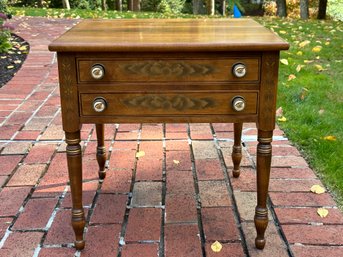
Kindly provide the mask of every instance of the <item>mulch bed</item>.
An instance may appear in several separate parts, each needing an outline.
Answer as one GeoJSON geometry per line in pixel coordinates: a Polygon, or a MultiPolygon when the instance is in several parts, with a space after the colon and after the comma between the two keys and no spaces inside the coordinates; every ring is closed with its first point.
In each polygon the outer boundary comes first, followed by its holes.
{"type": "Polygon", "coordinates": [[[13,33],[11,39],[13,47],[6,53],[0,53],[0,88],[6,84],[7,82],[11,80],[16,73],[21,67],[26,58],[29,51],[29,44],[25,40],[18,36],[14,34],[13,33]]]}

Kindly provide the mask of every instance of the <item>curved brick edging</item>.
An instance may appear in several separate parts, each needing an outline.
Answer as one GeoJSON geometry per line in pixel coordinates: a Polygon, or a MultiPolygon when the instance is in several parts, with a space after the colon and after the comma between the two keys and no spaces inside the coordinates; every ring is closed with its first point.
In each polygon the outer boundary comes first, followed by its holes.
{"type": "MultiPolygon", "coordinates": [[[[157,252],[166,256],[184,256],[187,251],[187,257],[215,256],[268,256],[343,256],[343,216],[329,194],[316,195],[309,191],[310,186],[321,183],[296,149],[292,146],[279,129],[275,130],[270,191],[271,209],[270,222],[267,232],[267,245],[263,252],[257,251],[253,246],[254,235],[253,212],[256,200],[254,159],[256,148],[256,131],[253,124],[245,124],[243,134],[244,147],[243,170],[239,179],[231,178],[231,166],[232,126],[228,124],[142,124],[126,125],[106,125],[106,144],[110,156],[108,176],[102,184],[97,179],[97,165],[95,159],[96,144],[93,125],[84,125],[82,131],[84,150],[84,202],[89,222],[86,235],[87,245],[81,256],[109,256],[116,252],[121,252],[121,256],[156,256],[157,252]],[[219,254],[214,254],[209,247],[214,240],[222,241],[224,248],[219,254]],[[321,219],[316,213],[317,207],[329,208],[329,216],[321,219]],[[140,150],[145,150],[145,156],[137,160],[134,154],[140,150]]],[[[56,59],[54,54],[47,51],[47,44],[78,21],[71,20],[21,17],[15,19],[18,34],[30,42],[31,51],[22,68],[14,78],[0,90],[0,186],[0,256],[13,256],[19,252],[25,256],[74,256],[75,252],[72,248],[73,234],[69,224],[71,202],[67,184],[65,149],[61,127],[56,59]]]]}

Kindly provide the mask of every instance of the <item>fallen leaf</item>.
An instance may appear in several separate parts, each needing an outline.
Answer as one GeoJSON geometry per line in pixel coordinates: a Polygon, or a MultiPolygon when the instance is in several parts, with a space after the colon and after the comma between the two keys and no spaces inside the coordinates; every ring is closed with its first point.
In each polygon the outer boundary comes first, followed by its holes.
{"type": "Polygon", "coordinates": [[[305,98],[308,94],[308,89],[303,87],[301,92],[300,95],[300,99],[302,100],[306,99],[305,98]]]}
{"type": "Polygon", "coordinates": [[[287,32],[283,30],[279,31],[280,34],[287,34],[287,32]]]}
{"type": "Polygon", "coordinates": [[[279,118],[278,117],[278,121],[282,122],[286,122],[287,120],[287,118],[283,116],[279,118]]]}
{"type": "Polygon", "coordinates": [[[315,64],[316,69],[319,71],[323,71],[324,69],[322,66],[317,64],[316,66],[315,64]]]}
{"type": "Polygon", "coordinates": [[[15,64],[19,64],[23,62],[20,60],[15,60],[14,62],[15,64]]]}
{"type": "Polygon", "coordinates": [[[27,46],[22,46],[18,49],[22,51],[27,50],[27,46]]]}
{"type": "Polygon", "coordinates": [[[177,165],[181,162],[178,160],[173,160],[174,164],[178,164],[177,165]]]}
{"type": "Polygon", "coordinates": [[[144,151],[140,151],[136,153],[136,158],[139,158],[145,156],[145,152],[144,151]]]}
{"type": "Polygon", "coordinates": [[[297,65],[296,70],[298,72],[300,72],[303,67],[305,67],[305,65],[299,65],[301,64],[297,65]]]}
{"type": "Polygon", "coordinates": [[[312,48],[312,52],[320,52],[322,48],[322,46],[316,46],[312,48]]]}
{"type": "Polygon", "coordinates": [[[314,60],[304,60],[304,63],[308,64],[314,62],[314,60]]]}
{"type": "Polygon", "coordinates": [[[211,248],[214,253],[215,252],[220,252],[222,250],[222,246],[220,242],[216,241],[211,245],[211,248]]]}
{"type": "Polygon", "coordinates": [[[283,115],[283,111],[282,107],[279,107],[276,111],[276,117],[282,117],[283,115]]]}
{"type": "Polygon", "coordinates": [[[327,209],[323,208],[318,208],[317,210],[317,214],[322,218],[324,218],[328,215],[329,211],[327,209]]]}
{"type": "Polygon", "coordinates": [[[312,192],[316,194],[321,194],[325,192],[326,190],[321,186],[317,184],[315,185],[313,185],[310,190],[312,192]]]}
{"type": "Polygon", "coordinates": [[[327,136],[326,136],[322,139],[329,141],[336,141],[336,137],[331,135],[327,136]]]}
{"type": "Polygon", "coordinates": [[[290,74],[288,77],[288,81],[290,81],[296,79],[296,76],[294,74],[290,74]]]}
{"type": "Polygon", "coordinates": [[[9,65],[8,64],[7,69],[13,69],[15,67],[13,65],[9,65]]]}
{"type": "Polygon", "coordinates": [[[299,47],[304,47],[310,43],[310,41],[308,40],[306,40],[304,41],[300,43],[299,42],[299,47]]]}
{"type": "Polygon", "coordinates": [[[1,59],[6,59],[8,57],[6,56],[1,56],[1,59]]]}
{"type": "Polygon", "coordinates": [[[325,44],[326,46],[331,44],[330,43],[329,41],[327,42],[325,42],[325,44]]]}
{"type": "Polygon", "coordinates": [[[325,110],[324,109],[320,109],[318,112],[319,115],[322,115],[323,114],[325,110]]]}
{"type": "Polygon", "coordinates": [[[289,64],[287,59],[281,59],[280,62],[285,65],[288,65],[289,64]]]}
{"type": "Polygon", "coordinates": [[[302,56],[303,54],[303,52],[301,51],[299,51],[296,53],[298,56],[302,56]]]}

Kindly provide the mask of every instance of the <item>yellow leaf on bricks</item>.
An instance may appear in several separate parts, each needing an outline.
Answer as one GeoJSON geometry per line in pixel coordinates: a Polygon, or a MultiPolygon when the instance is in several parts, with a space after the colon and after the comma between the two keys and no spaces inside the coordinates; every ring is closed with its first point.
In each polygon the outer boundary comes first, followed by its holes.
{"type": "Polygon", "coordinates": [[[136,153],[136,158],[139,158],[145,156],[145,152],[144,151],[140,151],[136,153]]]}
{"type": "Polygon", "coordinates": [[[322,46],[316,46],[312,48],[312,52],[320,52],[322,48],[322,46]]]}
{"type": "Polygon", "coordinates": [[[326,190],[321,186],[317,184],[315,185],[313,185],[310,190],[312,192],[317,194],[321,194],[325,192],[326,190]]]}
{"type": "Polygon", "coordinates": [[[327,209],[323,208],[318,208],[317,210],[317,214],[322,218],[324,218],[328,215],[329,211],[327,209]]]}
{"type": "Polygon", "coordinates": [[[281,59],[280,62],[285,65],[288,65],[289,64],[287,59],[281,59]]]}
{"type": "Polygon", "coordinates": [[[177,165],[181,162],[178,160],[173,160],[174,164],[178,164],[177,165]]]}
{"type": "Polygon", "coordinates": [[[220,252],[222,250],[222,246],[220,242],[216,241],[211,245],[211,248],[214,253],[215,252],[220,252]]]}
{"type": "Polygon", "coordinates": [[[336,137],[331,135],[327,136],[326,137],[325,135],[324,140],[331,141],[336,141],[336,137]]]}

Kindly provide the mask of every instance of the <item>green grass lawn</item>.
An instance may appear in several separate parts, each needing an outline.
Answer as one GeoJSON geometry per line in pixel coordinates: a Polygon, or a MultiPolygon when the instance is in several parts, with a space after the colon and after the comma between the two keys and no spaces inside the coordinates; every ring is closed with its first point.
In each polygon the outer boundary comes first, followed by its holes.
{"type": "Polygon", "coordinates": [[[107,19],[130,18],[199,18],[204,17],[200,15],[182,14],[174,15],[176,14],[166,14],[155,12],[121,12],[110,10],[106,12],[99,10],[94,10],[74,9],[68,10],[64,9],[30,8],[23,8],[11,7],[10,10],[14,15],[37,16],[49,17],[56,18],[98,18],[107,19]]]}
{"type": "MultiPolygon", "coordinates": [[[[343,23],[335,21],[322,21],[312,20],[306,21],[265,17],[255,19],[259,22],[273,30],[291,44],[290,50],[281,53],[278,102],[278,107],[282,107],[286,121],[279,123],[280,127],[284,130],[287,136],[300,150],[311,166],[338,200],[340,206],[343,206],[343,23]]],[[[75,10],[68,11],[62,10],[23,8],[12,8],[13,13],[19,15],[83,18],[173,18],[159,13],[141,13],[125,12],[121,13],[112,11],[106,13],[99,11],[75,10]]],[[[202,17],[190,15],[179,15],[178,17],[202,17]]]]}
{"type": "Polygon", "coordinates": [[[279,81],[278,107],[282,107],[286,121],[278,123],[289,138],[300,150],[311,166],[334,194],[342,208],[343,202],[343,23],[332,21],[319,21],[315,20],[307,21],[270,18],[262,18],[257,20],[276,32],[291,44],[290,50],[281,54],[279,81]]]}

